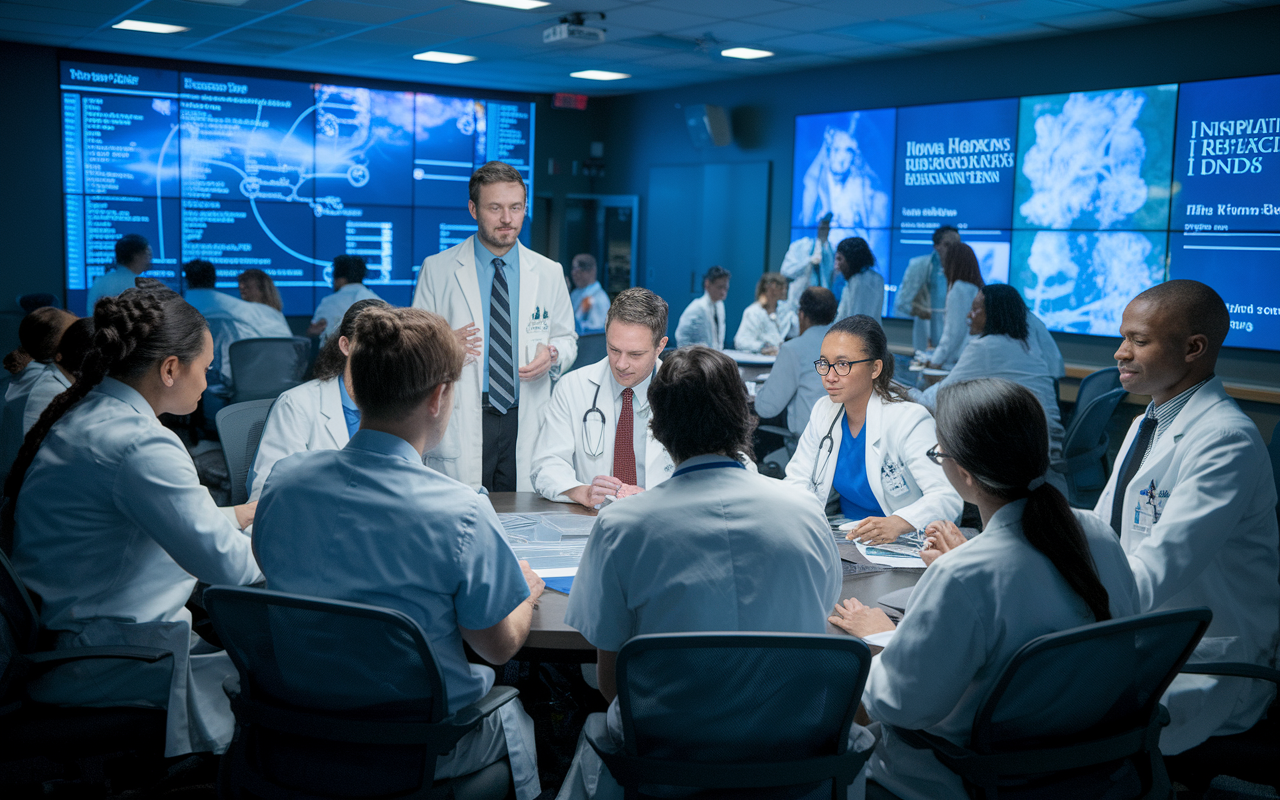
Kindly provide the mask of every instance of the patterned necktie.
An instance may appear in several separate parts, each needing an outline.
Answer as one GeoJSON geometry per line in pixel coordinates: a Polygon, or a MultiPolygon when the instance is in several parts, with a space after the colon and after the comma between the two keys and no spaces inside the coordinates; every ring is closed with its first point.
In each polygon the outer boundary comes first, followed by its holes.
{"type": "Polygon", "coordinates": [[[493,408],[504,414],[515,404],[515,394],[514,345],[511,334],[509,289],[503,269],[505,262],[498,257],[491,261],[495,269],[491,292],[490,309],[488,370],[489,374],[489,402],[493,408]]]}
{"type": "Polygon", "coordinates": [[[1153,436],[1157,428],[1157,420],[1150,416],[1144,416],[1134,441],[1124,460],[1114,491],[1111,526],[1117,535],[1121,535],[1122,521],[1124,511],[1126,490],[1144,460],[1153,436]]]}
{"type": "Polygon", "coordinates": [[[633,389],[625,388],[622,393],[622,407],[617,424],[614,447],[613,477],[628,485],[637,485],[637,475],[633,437],[634,420],[633,407],[633,389]]]}

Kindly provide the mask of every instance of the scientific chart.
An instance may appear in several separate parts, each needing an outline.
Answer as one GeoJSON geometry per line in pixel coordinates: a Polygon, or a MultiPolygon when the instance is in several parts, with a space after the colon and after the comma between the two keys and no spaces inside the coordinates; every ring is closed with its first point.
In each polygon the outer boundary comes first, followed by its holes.
{"type": "Polygon", "coordinates": [[[465,240],[476,228],[466,209],[468,179],[475,168],[489,160],[503,160],[519,170],[532,191],[533,103],[439,96],[430,94],[220,74],[62,62],[62,83],[68,299],[71,309],[83,311],[85,292],[114,261],[113,242],[126,233],[139,232],[151,241],[154,257],[152,274],[181,291],[181,263],[196,258],[207,258],[218,267],[218,288],[235,293],[238,275],[249,267],[265,270],[277,283],[288,315],[310,315],[318,301],[332,291],[331,259],[344,252],[363,256],[370,267],[365,283],[388,302],[408,305],[422,258],[465,240]]]}
{"type": "Polygon", "coordinates": [[[867,237],[886,277],[887,310],[911,260],[931,253],[931,232],[940,225],[954,225],[977,254],[985,281],[1015,285],[1038,316],[1053,330],[1115,337],[1127,302],[1143,290],[1170,278],[1195,278],[1216,288],[1233,314],[1228,346],[1280,350],[1280,148],[1280,75],[1218,81],[1125,88],[937,105],[797,116],[791,237],[813,236],[821,213],[833,212],[832,245],[848,234],[867,237]],[[891,217],[887,248],[879,237],[884,211],[891,217]],[[837,231],[840,219],[858,223],[837,231]]]}

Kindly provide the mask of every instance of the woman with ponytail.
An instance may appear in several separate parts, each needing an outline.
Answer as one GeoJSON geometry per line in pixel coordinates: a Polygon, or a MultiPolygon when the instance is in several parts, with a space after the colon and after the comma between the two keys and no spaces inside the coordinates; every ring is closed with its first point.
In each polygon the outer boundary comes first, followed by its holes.
{"type": "Polygon", "coordinates": [[[179,438],[159,423],[158,414],[191,414],[205,389],[205,372],[213,357],[212,339],[203,318],[177,294],[131,290],[100,300],[95,308],[93,341],[74,383],[51,402],[28,433],[5,483],[5,522],[14,532],[14,568],[40,603],[40,622],[59,648],[129,644],[169,649],[174,657],[153,664],[137,661],[81,661],[52,671],[29,686],[36,700],[63,705],[138,705],[168,708],[166,756],[226,749],[235,724],[220,683],[235,671],[227,655],[193,638],[186,603],[198,579],[211,584],[246,584],[261,580],[248,537],[239,530],[253,520],[253,505],[219,509],[199,481],[193,461],[179,438]]]}
{"type": "Polygon", "coordinates": [[[52,361],[43,370],[31,388],[23,417],[23,433],[24,437],[55,397],[70,387],[81,369],[84,359],[92,346],[94,332],[93,319],[86,317],[75,321],[63,332],[52,361]]]}
{"type": "MultiPolygon", "coordinates": [[[[1029,390],[1002,379],[980,379],[944,386],[937,397],[937,446],[929,452],[961,497],[979,507],[984,533],[936,559],[916,586],[897,630],[883,613],[850,599],[837,606],[830,622],[851,633],[886,646],[871,668],[862,701],[870,717],[887,725],[868,764],[870,779],[904,800],[967,797],[960,778],[940,764],[931,753],[906,746],[887,726],[924,730],[966,747],[978,707],[1017,651],[1035,637],[1138,612],[1137,587],[1117,537],[1105,522],[1090,512],[1073,510],[1060,492],[1045,480],[1049,459],[1046,423],[1040,404],[1029,390]]],[[[868,797],[877,796],[869,783],[868,797]]]]}
{"type": "Polygon", "coordinates": [[[14,375],[5,392],[4,410],[0,420],[0,471],[7,472],[21,446],[24,433],[23,421],[28,398],[32,389],[53,359],[63,333],[77,318],[69,312],[48,305],[32,311],[25,316],[19,326],[20,347],[5,356],[5,367],[14,375]]]}

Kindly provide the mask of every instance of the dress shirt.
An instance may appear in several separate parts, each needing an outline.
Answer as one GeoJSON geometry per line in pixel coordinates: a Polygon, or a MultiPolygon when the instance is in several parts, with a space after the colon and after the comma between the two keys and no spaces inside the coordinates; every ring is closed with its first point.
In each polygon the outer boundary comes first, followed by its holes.
{"type": "Polygon", "coordinates": [[[348,392],[345,383],[344,377],[340,375],[337,379],[339,386],[339,394],[342,405],[345,423],[349,436],[354,436],[359,427],[361,419],[361,412],[348,392]]]}
{"type": "Polygon", "coordinates": [[[573,289],[570,294],[570,299],[573,306],[577,331],[581,335],[603,332],[606,326],[608,312],[610,305],[608,294],[603,290],[598,280],[586,287],[573,289]],[[584,298],[590,298],[590,308],[583,312],[582,305],[584,298]]]}
{"type": "MultiPolygon", "coordinates": [[[[483,318],[479,326],[483,342],[480,363],[482,370],[482,391],[487,392],[489,388],[489,331],[492,287],[495,274],[493,259],[501,258],[504,263],[503,272],[508,288],[513,363],[518,366],[520,362],[519,315],[520,286],[519,281],[519,246],[513,246],[506,255],[499,257],[488,250],[477,235],[474,239],[475,261],[480,292],[483,318]]],[[[517,375],[512,375],[515,385],[515,405],[519,403],[520,381],[517,375]]]]}
{"type": "MultiPolygon", "coordinates": [[[[647,401],[647,393],[653,373],[651,372],[641,383],[632,388],[634,393],[632,400],[633,428],[633,446],[636,462],[637,486],[645,487],[646,434],[650,413],[647,401]]],[[[611,431],[616,432],[622,406],[622,393],[625,388],[616,380],[611,369],[606,371],[609,377],[609,387],[614,400],[614,411],[611,431]]]]}

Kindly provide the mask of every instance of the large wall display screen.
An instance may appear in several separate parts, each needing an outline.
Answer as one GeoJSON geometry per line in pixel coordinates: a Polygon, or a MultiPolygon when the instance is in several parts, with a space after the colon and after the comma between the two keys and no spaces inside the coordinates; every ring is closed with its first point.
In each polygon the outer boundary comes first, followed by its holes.
{"type": "Polygon", "coordinates": [[[141,233],[152,243],[153,263],[149,274],[181,291],[181,263],[198,257],[217,266],[219,288],[235,293],[238,274],[251,267],[267,271],[280,289],[287,315],[308,315],[331,290],[333,256],[346,252],[364,257],[370,270],[365,283],[390,303],[409,304],[421,259],[463,241],[476,227],[466,210],[468,178],[478,165],[497,159],[515,166],[532,189],[534,104],[196,72],[65,62],[61,63],[68,306],[83,314],[87,289],[114,262],[113,243],[125,233],[141,233]]]}
{"type": "MultiPolygon", "coordinates": [[[[828,201],[836,219],[861,214],[871,181],[850,167],[844,183],[859,190],[821,194],[815,170],[815,132],[821,125],[827,132],[821,143],[831,154],[852,141],[852,158],[827,157],[827,163],[872,163],[856,124],[842,128],[839,122],[877,114],[877,131],[893,126],[892,177],[879,165],[873,174],[891,211],[890,247],[875,250],[887,282],[886,312],[892,315],[894,293],[911,259],[931,253],[930,233],[940,225],[954,225],[978,254],[985,279],[1013,284],[1051,330],[1117,337],[1123,308],[1134,295],[1169,278],[1196,278],[1214,287],[1228,303],[1233,319],[1227,345],[1280,351],[1280,110],[1280,75],[1196,83],[1160,85],[941,105],[797,116],[792,238],[814,234],[813,209],[828,201]]],[[[886,161],[878,139],[869,140],[871,153],[886,161]]],[[[832,228],[833,244],[843,235],[854,235],[832,228]]]]}

